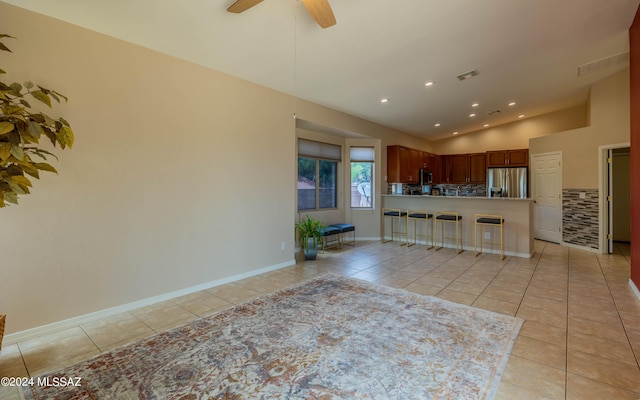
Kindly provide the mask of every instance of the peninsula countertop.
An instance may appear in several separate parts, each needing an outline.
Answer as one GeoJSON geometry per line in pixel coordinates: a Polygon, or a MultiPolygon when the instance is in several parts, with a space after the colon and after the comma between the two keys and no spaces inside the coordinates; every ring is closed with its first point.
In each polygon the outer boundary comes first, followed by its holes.
{"type": "Polygon", "coordinates": [[[418,199],[423,198],[442,199],[440,198],[449,199],[454,199],[477,200],[492,200],[490,201],[498,200],[521,201],[533,201],[533,198],[520,198],[498,197],[474,196],[463,196],[431,195],[411,195],[389,194],[382,194],[382,197],[387,197],[410,198],[416,198],[418,199]]]}
{"type": "MultiPolygon", "coordinates": [[[[484,197],[474,196],[444,196],[387,194],[382,196],[382,207],[415,211],[419,210],[434,214],[438,212],[457,212],[462,218],[462,246],[465,250],[474,251],[475,214],[486,214],[501,215],[505,221],[504,226],[504,247],[506,255],[529,258],[533,257],[534,247],[533,211],[534,205],[533,199],[529,198],[484,197]]],[[[383,223],[383,236],[390,237],[389,224],[383,223]]],[[[484,248],[485,253],[494,253],[496,249],[484,248]]],[[[445,244],[446,248],[454,243],[445,244]]],[[[483,232],[490,228],[482,228],[483,232]]],[[[445,229],[452,229],[448,225],[445,229]]],[[[445,236],[451,236],[450,232],[445,236]]]]}

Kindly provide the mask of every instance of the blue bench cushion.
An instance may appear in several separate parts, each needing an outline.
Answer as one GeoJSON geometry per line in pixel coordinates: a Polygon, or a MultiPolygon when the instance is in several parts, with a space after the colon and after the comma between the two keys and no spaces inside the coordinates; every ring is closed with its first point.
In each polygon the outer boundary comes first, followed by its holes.
{"type": "Polygon", "coordinates": [[[462,216],[457,215],[457,220],[455,215],[451,215],[445,214],[447,215],[438,215],[436,218],[436,219],[441,220],[452,221],[461,220],[462,218],[462,216]]]}
{"type": "Polygon", "coordinates": [[[340,229],[336,227],[330,225],[323,228],[321,228],[321,236],[327,236],[339,234],[341,233],[340,229]]]}
{"type": "Polygon", "coordinates": [[[351,224],[347,224],[341,223],[343,224],[333,224],[328,226],[330,227],[334,227],[339,229],[341,233],[350,232],[355,231],[355,226],[351,224]]]}
{"type": "Polygon", "coordinates": [[[494,224],[498,225],[502,223],[504,223],[504,219],[501,220],[500,218],[493,218],[482,217],[480,218],[476,219],[477,223],[488,224],[494,224]]]}
{"type": "Polygon", "coordinates": [[[402,217],[407,215],[407,213],[403,211],[399,213],[398,211],[388,211],[383,213],[385,214],[383,215],[387,216],[402,217]]]}
{"type": "Polygon", "coordinates": [[[433,217],[433,215],[432,214],[428,214],[428,217],[426,213],[411,213],[407,216],[410,218],[426,219],[429,218],[429,219],[433,217]]]}

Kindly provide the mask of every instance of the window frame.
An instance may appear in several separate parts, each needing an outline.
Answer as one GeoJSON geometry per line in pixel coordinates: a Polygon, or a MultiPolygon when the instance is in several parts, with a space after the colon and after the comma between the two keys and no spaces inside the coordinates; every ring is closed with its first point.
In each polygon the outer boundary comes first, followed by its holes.
{"type": "Polygon", "coordinates": [[[315,161],[315,165],[314,182],[315,186],[314,191],[314,208],[300,208],[300,187],[297,188],[297,212],[305,211],[310,212],[336,210],[340,208],[339,199],[341,198],[340,173],[340,169],[342,165],[342,146],[328,143],[312,141],[307,139],[298,138],[298,163],[296,168],[298,176],[298,184],[299,186],[300,168],[300,159],[307,159],[315,161]],[[333,207],[321,207],[322,194],[320,186],[322,182],[321,175],[321,162],[335,163],[332,175],[334,180],[333,184],[334,194],[332,201],[333,207]]]}
{"type": "MultiPolygon", "coordinates": [[[[349,157],[350,161],[349,168],[349,197],[349,205],[352,210],[371,210],[375,209],[374,198],[373,193],[375,193],[375,146],[350,146],[349,151],[349,157]],[[369,187],[368,206],[354,206],[353,175],[354,164],[369,164],[369,187]]],[[[365,182],[360,182],[357,189],[360,196],[361,196],[366,194],[366,187],[361,188],[360,185],[365,182]]]]}

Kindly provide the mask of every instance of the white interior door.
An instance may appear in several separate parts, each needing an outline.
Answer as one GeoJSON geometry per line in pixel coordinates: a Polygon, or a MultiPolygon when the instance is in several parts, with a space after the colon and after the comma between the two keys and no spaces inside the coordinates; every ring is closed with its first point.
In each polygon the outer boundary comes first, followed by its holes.
{"type": "Polygon", "coordinates": [[[535,238],[557,243],[561,243],[562,239],[562,184],[561,153],[547,153],[549,154],[535,155],[532,156],[533,173],[532,186],[532,196],[534,200],[534,234],[535,238]]]}

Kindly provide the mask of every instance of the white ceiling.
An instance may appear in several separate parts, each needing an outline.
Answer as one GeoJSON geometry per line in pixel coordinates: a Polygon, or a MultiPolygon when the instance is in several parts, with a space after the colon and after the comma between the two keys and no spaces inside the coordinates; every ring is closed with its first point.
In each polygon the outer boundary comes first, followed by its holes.
{"type": "Polygon", "coordinates": [[[159,51],[403,131],[430,139],[449,137],[455,131],[462,133],[483,129],[485,122],[494,126],[516,120],[521,113],[528,117],[585,103],[590,84],[629,66],[625,61],[578,78],[577,69],[580,65],[628,52],[628,32],[640,0],[329,0],[338,24],[325,30],[318,27],[298,0],[266,0],[240,15],[225,12],[235,0],[3,0],[3,1],[159,51]],[[460,82],[455,76],[476,69],[480,75],[460,82]],[[436,82],[430,89],[423,86],[428,80],[436,82]],[[379,102],[385,96],[391,100],[386,105],[379,102]],[[509,108],[511,100],[518,104],[509,108]]]}

